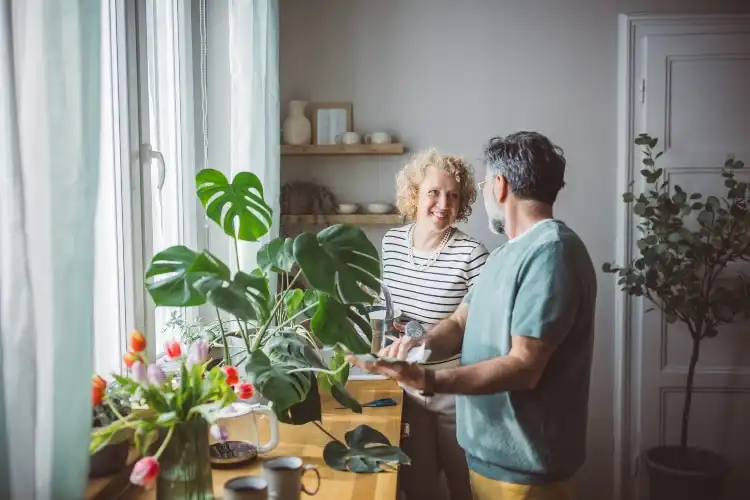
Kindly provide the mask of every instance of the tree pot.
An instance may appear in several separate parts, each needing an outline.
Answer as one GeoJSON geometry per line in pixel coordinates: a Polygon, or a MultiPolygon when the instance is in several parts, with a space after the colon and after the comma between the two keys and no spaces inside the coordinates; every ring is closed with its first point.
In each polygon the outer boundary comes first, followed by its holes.
{"type": "Polygon", "coordinates": [[[710,451],[697,448],[689,448],[683,449],[679,446],[662,446],[649,449],[642,455],[648,471],[649,481],[649,500],[720,500],[722,497],[724,482],[729,470],[729,465],[723,457],[710,451]]]}
{"type": "Polygon", "coordinates": [[[132,440],[132,433],[127,430],[123,430],[117,432],[109,443],[101,449],[90,456],[89,477],[94,478],[108,476],[116,473],[120,471],[126,466],[132,440]]]}

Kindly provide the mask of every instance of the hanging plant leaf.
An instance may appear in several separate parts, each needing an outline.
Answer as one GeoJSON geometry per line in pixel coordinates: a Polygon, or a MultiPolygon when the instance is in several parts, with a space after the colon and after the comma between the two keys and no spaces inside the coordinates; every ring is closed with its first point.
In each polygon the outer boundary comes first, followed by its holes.
{"type": "Polygon", "coordinates": [[[277,273],[289,273],[292,269],[295,263],[293,251],[294,239],[290,238],[275,238],[261,248],[257,254],[257,260],[259,268],[266,274],[270,271],[277,273]]]}
{"type": "Polygon", "coordinates": [[[362,406],[358,401],[346,388],[346,384],[349,374],[349,364],[346,360],[345,354],[337,348],[335,353],[331,358],[329,362],[328,369],[338,373],[334,374],[319,373],[317,377],[318,383],[322,389],[333,396],[335,400],[345,407],[350,409],[356,413],[362,413],[362,406]]]}
{"type": "Polygon", "coordinates": [[[359,303],[372,303],[374,298],[360,286],[368,286],[376,295],[380,293],[380,264],[377,250],[361,229],[348,225],[338,224],[323,230],[316,236],[307,232],[295,237],[293,251],[295,259],[311,286],[336,298],[344,304],[359,303]]]}
{"type": "Polygon", "coordinates": [[[230,279],[230,270],[224,263],[207,251],[199,253],[179,244],[157,253],[152,259],[145,274],[145,286],[157,306],[184,307],[204,305],[206,299],[205,294],[194,287],[195,283],[201,279],[210,277],[215,280],[225,281],[230,279]]]}
{"type": "Polygon", "coordinates": [[[303,401],[294,405],[287,410],[284,418],[279,419],[283,422],[292,425],[303,425],[309,422],[322,420],[322,406],[317,384],[313,382],[313,378],[312,374],[307,374],[311,384],[309,392],[303,401]]]}
{"type": "Polygon", "coordinates": [[[214,169],[203,169],[196,176],[197,194],[205,210],[208,217],[219,225],[227,235],[246,241],[255,242],[269,231],[272,221],[272,210],[265,202],[263,198],[263,187],[258,177],[250,172],[241,172],[235,175],[231,185],[222,172],[214,169]]]}
{"type": "Polygon", "coordinates": [[[248,354],[246,372],[250,378],[250,380],[261,395],[273,402],[273,409],[279,419],[286,422],[289,418],[288,409],[306,398],[311,386],[311,379],[304,374],[288,374],[290,367],[282,364],[273,364],[265,352],[259,349],[248,354]]]}
{"type": "Polygon", "coordinates": [[[335,470],[348,471],[359,473],[367,473],[382,472],[385,464],[396,464],[410,465],[410,459],[400,448],[391,445],[390,441],[381,433],[368,425],[361,425],[345,434],[346,445],[339,441],[332,441],[325,446],[323,454],[325,463],[335,470]]]}
{"type": "Polygon", "coordinates": [[[363,354],[370,351],[371,345],[372,330],[368,319],[354,307],[342,304],[332,297],[325,294],[320,294],[318,306],[312,318],[310,325],[314,334],[324,345],[333,346],[340,344],[344,346],[350,351],[357,354],[363,354]],[[365,336],[360,334],[360,330],[365,336]]]}
{"type": "Polygon", "coordinates": [[[241,320],[262,322],[266,321],[270,313],[270,293],[267,279],[257,270],[250,274],[239,272],[235,274],[234,279],[230,281],[213,276],[205,276],[195,283],[195,288],[205,295],[208,302],[220,309],[232,314],[241,320]]]}
{"type": "Polygon", "coordinates": [[[273,363],[283,365],[289,369],[304,368],[308,368],[327,369],[327,368],[317,349],[303,336],[293,331],[277,331],[265,340],[263,346],[263,350],[273,363]]]}

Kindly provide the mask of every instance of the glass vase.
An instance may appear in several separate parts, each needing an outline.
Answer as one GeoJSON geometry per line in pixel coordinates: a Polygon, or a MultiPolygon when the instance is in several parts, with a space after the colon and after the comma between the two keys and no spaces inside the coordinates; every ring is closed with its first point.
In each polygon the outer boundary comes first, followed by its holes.
{"type": "MultiPolygon", "coordinates": [[[[159,459],[160,470],[157,482],[157,500],[204,500],[213,499],[212,472],[209,453],[208,424],[205,419],[197,417],[184,422],[176,424],[171,438],[159,459]]],[[[166,431],[162,430],[162,440],[166,435],[166,431]]]]}

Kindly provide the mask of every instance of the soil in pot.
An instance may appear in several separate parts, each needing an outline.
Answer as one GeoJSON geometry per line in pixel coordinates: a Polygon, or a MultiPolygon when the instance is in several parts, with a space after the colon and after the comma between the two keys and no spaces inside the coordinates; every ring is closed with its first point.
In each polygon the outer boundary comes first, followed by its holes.
{"type": "Polygon", "coordinates": [[[650,500],[670,500],[679,498],[681,500],[721,500],[724,482],[729,470],[729,466],[725,459],[719,455],[709,451],[696,448],[689,448],[683,449],[678,446],[666,446],[649,449],[644,455],[644,461],[648,469],[650,500]]]}

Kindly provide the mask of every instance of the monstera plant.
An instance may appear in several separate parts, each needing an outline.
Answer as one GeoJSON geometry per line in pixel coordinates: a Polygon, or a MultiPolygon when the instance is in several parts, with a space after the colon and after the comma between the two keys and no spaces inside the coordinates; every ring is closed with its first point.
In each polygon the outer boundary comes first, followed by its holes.
{"type": "MultiPolygon", "coordinates": [[[[207,250],[198,251],[179,245],[162,250],[153,257],[145,275],[146,288],[157,306],[182,307],[209,305],[233,318],[239,326],[238,336],[244,343],[247,376],[261,395],[272,402],[272,407],[282,422],[297,424],[320,420],[321,413],[318,383],[343,405],[356,412],[361,412],[361,406],[345,387],[348,371],[343,353],[365,353],[370,351],[371,329],[366,309],[376,298],[380,290],[380,265],[377,250],[360,228],[336,224],[316,234],[304,233],[294,238],[276,238],[262,247],[257,254],[258,267],[252,270],[232,269],[207,250]],[[278,273],[293,273],[282,291],[271,294],[269,282],[278,273]],[[326,364],[319,346],[332,347],[337,354],[326,364]],[[294,287],[302,278],[310,285],[306,291],[294,287]]],[[[269,232],[273,211],[264,201],[262,184],[254,174],[247,172],[238,173],[231,182],[219,170],[205,169],[197,174],[197,194],[209,219],[216,223],[232,241],[238,263],[238,241],[256,242],[269,232]]],[[[225,356],[229,355],[227,333],[222,326],[221,333],[225,356]]]]}

